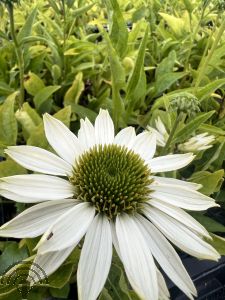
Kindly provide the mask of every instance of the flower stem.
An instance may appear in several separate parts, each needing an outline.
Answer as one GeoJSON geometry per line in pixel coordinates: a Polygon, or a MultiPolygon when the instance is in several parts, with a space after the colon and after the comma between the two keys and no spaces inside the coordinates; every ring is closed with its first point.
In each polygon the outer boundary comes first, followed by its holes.
{"type": "Polygon", "coordinates": [[[24,60],[22,50],[18,42],[17,37],[15,32],[14,21],[14,13],[13,4],[9,2],[6,6],[9,14],[10,28],[12,39],[14,43],[15,47],[15,51],[16,53],[18,66],[19,70],[20,84],[20,93],[19,106],[23,106],[22,105],[24,101],[24,60]]]}
{"type": "Polygon", "coordinates": [[[63,41],[62,58],[62,65],[63,63],[62,69],[63,81],[65,80],[66,74],[66,59],[64,54],[66,46],[67,34],[66,28],[67,26],[67,15],[65,1],[63,0],[61,0],[61,6],[63,22],[63,41]]]}
{"type": "Polygon", "coordinates": [[[162,150],[160,154],[161,156],[166,154],[168,149],[169,149],[171,143],[177,128],[182,117],[182,113],[178,113],[174,123],[171,131],[167,141],[165,147],[162,148],[162,150]]]}

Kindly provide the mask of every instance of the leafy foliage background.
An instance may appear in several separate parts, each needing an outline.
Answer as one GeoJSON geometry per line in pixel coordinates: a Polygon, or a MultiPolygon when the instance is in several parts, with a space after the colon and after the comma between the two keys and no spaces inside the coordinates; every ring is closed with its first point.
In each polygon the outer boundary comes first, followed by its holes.
{"type": "MultiPolygon", "coordinates": [[[[193,163],[187,168],[179,172],[167,174],[172,177],[197,182],[203,185],[201,192],[215,198],[221,206],[220,213],[225,207],[225,193],[223,185],[225,150],[225,18],[223,1],[191,0],[170,1],[148,0],[84,0],[64,0],[12,1],[0,1],[0,155],[4,158],[0,165],[0,177],[27,173],[26,170],[4,155],[4,150],[7,146],[28,144],[51,150],[44,135],[42,114],[48,112],[65,123],[75,134],[79,128],[79,119],[87,117],[93,122],[100,108],[107,108],[113,118],[117,130],[130,125],[135,126],[138,133],[149,125],[154,126],[156,117],[160,117],[170,132],[174,125],[178,112],[171,103],[185,96],[187,104],[193,96],[197,98],[200,111],[194,115],[187,111],[180,121],[166,153],[178,152],[177,145],[197,133],[208,132],[216,136],[216,140],[212,148],[198,153],[193,163]]],[[[57,272],[50,277],[49,284],[36,287],[29,293],[29,299],[41,299],[49,295],[66,299],[70,291],[70,284],[74,285],[77,264],[80,251],[78,247],[71,256],[57,272]]],[[[99,299],[138,299],[127,285],[119,259],[115,257],[107,283],[99,299]]],[[[26,240],[19,241],[1,241],[0,271],[2,275],[6,268],[22,258],[30,259],[34,254],[32,250],[37,240],[26,240]]],[[[221,254],[225,254],[225,217],[219,220],[214,213],[219,209],[212,209],[208,212],[191,214],[212,233],[212,243],[221,254]]],[[[3,222],[25,209],[27,205],[19,204],[15,206],[6,199],[1,199],[1,208],[4,213],[3,222]]],[[[0,299],[20,299],[17,291],[10,284],[6,287],[0,285],[0,299]]]]}

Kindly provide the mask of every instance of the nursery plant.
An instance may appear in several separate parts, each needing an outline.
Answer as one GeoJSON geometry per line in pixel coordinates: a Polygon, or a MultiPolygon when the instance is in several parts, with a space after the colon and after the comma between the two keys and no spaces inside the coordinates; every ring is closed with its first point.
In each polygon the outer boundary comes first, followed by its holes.
{"type": "Polygon", "coordinates": [[[168,278],[190,299],[197,297],[197,291],[180,258],[182,252],[199,259],[219,260],[225,253],[225,219],[218,219],[216,212],[223,212],[225,205],[223,184],[225,152],[225,77],[225,18],[223,1],[182,0],[178,1],[138,0],[100,0],[14,1],[0,1],[0,185],[2,225],[0,229],[1,240],[0,245],[0,299],[46,299],[50,297],[60,299],[127,299],[169,299],[168,278]]]}

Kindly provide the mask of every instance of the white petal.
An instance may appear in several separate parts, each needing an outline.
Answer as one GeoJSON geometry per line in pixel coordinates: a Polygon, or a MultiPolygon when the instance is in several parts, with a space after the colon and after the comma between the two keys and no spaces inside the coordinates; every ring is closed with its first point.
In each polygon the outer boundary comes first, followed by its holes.
{"type": "Polygon", "coordinates": [[[114,137],[114,125],[112,120],[107,110],[103,110],[101,108],[99,114],[97,117],[95,121],[95,133],[96,143],[104,145],[105,144],[109,144],[113,143],[114,137]]]}
{"type": "Polygon", "coordinates": [[[47,279],[48,276],[55,272],[71,253],[73,250],[75,246],[71,246],[71,247],[64,249],[60,251],[53,252],[49,252],[45,254],[41,255],[42,254],[37,254],[31,267],[29,271],[29,274],[27,278],[28,282],[30,282],[31,286],[43,279],[43,280],[47,279]]]}
{"type": "Polygon", "coordinates": [[[54,154],[50,152],[40,148],[32,146],[10,146],[5,152],[14,160],[19,164],[28,169],[33,171],[38,172],[54,175],[67,176],[72,174],[72,166],[65,161],[54,154]]]}
{"type": "Polygon", "coordinates": [[[168,204],[159,200],[151,199],[149,202],[150,205],[162,211],[170,216],[174,218],[178,221],[182,223],[186,226],[193,230],[199,234],[208,238],[210,238],[210,236],[206,229],[198,222],[191,216],[183,210],[179,208],[168,204]]]}
{"type": "Polygon", "coordinates": [[[144,212],[148,219],[153,222],[166,237],[173,243],[182,250],[187,253],[198,258],[203,259],[209,259],[217,261],[220,257],[219,253],[210,245],[204,241],[199,236],[189,229],[184,225],[162,212],[152,207],[146,207],[144,212]]]}
{"type": "Polygon", "coordinates": [[[133,218],[125,214],[117,216],[116,223],[116,231],[119,243],[119,247],[122,261],[124,265],[125,271],[130,283],[135,291],[141,299],[152,300],[158,299],[158,286],[157,281],[156,268],[150,251],[146,243],[142,234],[133,218]]]}
{"type": "Polygon", "coordinates": [[[166,140],[162,134],[154,128],[149,126],[147,126],[146,129],[151,132],[155,134],[156,136],[156,142],[158,146],[163,147],[166,145],[166,140]]]}
{"type": "Polygon", "coordinates": [[[94,127],[91,122],[90,122],[88,118],[85,118],[85,121],[81,119],[80,122],[81,123],[80,128],[78,132],[78,138],[82,145],[84,145],[85,150],[87,150],[95,145],[95,132],[94,127]]]}
{"type": "Polygon", "coordinates": [[[113,143],[118,145],[125,146],[129,149],[130,149],[131,145],[133,145],[136,136],[135,131],[136,130],[132,127],[127,127],[123,129],[116,135],[113,143]]]}
{"type": "Polygon", "coordinates": [[[149,131],[145,131],[137,135],[131,148],[134,152],[138,154],[147,162],[150,160],[151,160],[155,153],[156,149],[156,135],[153,133],[149,131]]]}
{"type": "Polygon", "coordinates": [[[164,135],[168,136],[168,133],[165,127],[165,126],[161,120],[161,119],[159,116],[155,121],[156,127],[159,132],[164,135]]]}
{"type": "Polygon", "coordinates": [[[93,219],[94,218],[95,210],[88,202],[78,204],[60,217],[55,222],[42,237],[36,248],[38,248],[38,252],[42,254],[46,252],[57,251],[64,249],[72,245],[76,245],[85,234],[93,219]]]}
{"type": "Polygon", "coordinates": [[[83,147],[76,136],[60,121],[46,113],[43,117],[45,132],[46,137],[47,137],[49,143],[53,148],[59,156],[60,156],[66,161],[70,164],[73,165],[78,157],[84,152],[84,148],[83,147]]]}
{"type": "Polygon", "coordinates": [[[139,221],[139,225],[145,237],[149,247],[153,255],[163,270],[174,283],[189,297],[191,297],[191,294],[196,295],[196,290],[192,281],[184,267],[180,258],[172,246],[156,227],[139,214],[137,217],[139,221]]]}
{"type": "Polygon", "coordinates": [[[177,154],[162,156],[154,158],[153,159],[149,161],[149,166],[150,168],[153,173],[171,171],[176,170],[184,167],[190,163],[194,158],[195,156],[190,153],[186,153],[188,154],[177,154]]]}
{"type": "Polygon", "coordinates": [[[96,300],[99,294],[103,288],[108,275],[111,263],[112,255],[112,241],[111,230],[109,222],[105,216],[97,215],[93,221],[87,232],[82,250],[78,267],[77,279],[78,285],[78,292],[80,300],[96,300]]]}
{"type": "Polygon", "coordinates": [[[112,239],[113,245],[117,253],[121,260],[121,256],[119,248],[119,244],[118,239],[116,234],[116,230],[114,222],[110,222],[111,229],[112,239]]]}
{"type": "Polygon", "coordinates": [[[74,187],[70,182],[58,177],[46,175],[32,174],[26,175],[18,175],[0,178],[0,190],[6,190],[10,192],[14,193],[20,196],[29,197],[42,201],[53,200],[58,200],[68,198],[73,196],[74,192],[74,187]]]}
{"type": "Polygon", "coordinates": [[[218,206],[213,199],[200,193],[196,191],[184,188],[179,186],[167,185],[160,184],[156,185],[153,183],[151,187],[153,191],[151,195],[152,198],[157,199],[169,204],[183,208],[189,210],[194,210],[198,211],[205,210],[211,207],[218,206]]]}
{"type": "Polygon", "coordinates": [[[201,188],[202,186],[203,185],[199,184],[182,180],[178,180],[178,179],[155,176],[152,176],[152,177],[154,180],[154,184],[158,183],[158,184],[162,185],[166,184],[171,185],[178,186],[193,190],[197,190],[201,188]]]}
{"type": "Polygon", "coordinates": [[[159,287],[159,299],[162,300],[168,300],[170,299],[170,295],[168,289],[166,285],[166,283],[160,271],[157,268],[157,279],[159,287]]]}
{"type": "Polygon", "coordinates": [[[6,190],[0,189],[0,194],[1,196],[14,201],[22,203],[35,203],[42,202],[43,200],[31,197],[27,197],[23,196],[17,194],[6,190]]]}
{"type": "Polygon", "coordinates": [[[0,229],[0,236],[4,237],[25,238],[31,238],[36,237],[42,234],[54,223],[56,218],[57,218],[66,212],[76,204],[75,200],[71,199],[62,199],[64,200],[50,201],[41,203],[33,206],[27,209],[10,221],[4,224],[0,229]]]}

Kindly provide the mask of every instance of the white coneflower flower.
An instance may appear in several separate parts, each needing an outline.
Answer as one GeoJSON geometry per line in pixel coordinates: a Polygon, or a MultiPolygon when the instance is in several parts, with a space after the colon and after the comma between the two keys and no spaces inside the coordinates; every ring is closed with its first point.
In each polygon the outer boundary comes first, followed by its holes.
{"type": "Polygon", "coordinates": [[[80,300],[95,300],[103,288],[110,268],[113,244],[122,262],[130,284],[142,300],[169,299],[169,294],[163,278],[154,261],[153,256],[168,276],[191,300],[196,294],[196,290],[179,257],[170,242],[189,254],[201,259],[218,260],[220,256],[214,248],[204,241],[209,235],[205,228],[182,209],[200,211],[216,205],[214,200],[198,192],[199,185],[170,178],[162,178],[152,174],[180,169],[190,163],[193,158],[193,154],[183,154],[169,155],[153,158],[156,147],[156,136],[148,130],[136,135],[133,127],[127,127],[114,136],[114,125],[107,111],[101,110],[93,126],[88,119],[81,120],[81,126],[77,137],[61,122],[47,114],[44,115],[44,123],[45,133],[49,143],[58,155],[33,146],[12,146],[5,151],[10,157],[27,169],[49,175],[34,174],[20,175],[2,178],[0,182],[0,195],[19,202],[32,203],[42,202],[29,208],[0,228],[0,236],[19,238],[31,238],[44,234],[37,246],[37,254],[32,267],[32,277],[37,271],[37,276],[32,280],[39,281],[42,275],[36,265],[40,266],[48,276],[59,267],[85,235],[77,272],[78,293],[80,300]]]}
{"type": "MultiPolygon", "coordinates": [[[[207,132],[205,133],[199,134],[195,136],[190,138],[188,141],[178,145],[178,149],[182,152],[197,152],[199,151],[208,149],[212,147],[212,143],[213,143],[215,139],[215,135],[210,135],[209,136],[207,132]]],[[[155,127],[157,128],[150,127],[152,126],[147,126],[147,130],[148,130],[155,133],[156,134],[157,144],[158,146],[163,147],[165,146],[168,139],[169,135],[165,127],[159,116],[155,121],[155,127]]]]}
{"type": "Polygon", "coordinates": [[[168,139],[169,135],[165,127],[165,126],[161,120],[159,116],[155,121],[155,127],[157,128],[150,127],[152,126],[147,126],[147,130],[154,132],[156,135],[156,139],[157,145],[163,147],[165,146],[168,139]]]}
{"type": "Polygon", "coordinates": [[[178,149],[183,152],[197,152],[199,151],[208,149],[212,147],[212,143],[214,142],[215,138],[216,137],[212,135],[208,135],[207,131],[206,133],[199,134],[191,138],[186,142],[179,145],[178,144],[178,149]]]}

